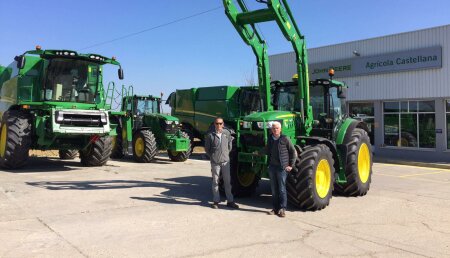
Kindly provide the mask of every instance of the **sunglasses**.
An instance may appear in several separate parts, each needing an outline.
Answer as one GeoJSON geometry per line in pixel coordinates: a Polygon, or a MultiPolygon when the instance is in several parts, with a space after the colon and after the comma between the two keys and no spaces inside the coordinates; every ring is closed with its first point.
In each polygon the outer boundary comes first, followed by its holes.
{"type": "Polygon", "coordinates": [[[217,125],[222,125],[224,123],[214,123],[217,125]]]}

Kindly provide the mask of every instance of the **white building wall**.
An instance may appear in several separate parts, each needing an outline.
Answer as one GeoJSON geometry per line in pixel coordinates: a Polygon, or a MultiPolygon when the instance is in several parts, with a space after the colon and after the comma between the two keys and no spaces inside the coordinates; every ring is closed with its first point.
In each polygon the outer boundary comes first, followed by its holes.
{"type": "MultiPolygon", "coordinates": [[[[382,54],[404,51],[437,46],[442,46],[442,68],[378,74],[343,78],[338,78],[338,80],[346,82],[349,87],[348,96],[349,101],[379,100],[398,99],[418,99],[444,97],[450,97],[450,25],[369,39],[310,49],[308,50],[309,60],[309,64],[345,59],[354,58],[353,51],[357,51],[363,56],[374,56],[382,54]]],[[[290,80],[292,75],[296,73],[295,59],[294,52],[270,56],[272,80],[290,80]]]]}

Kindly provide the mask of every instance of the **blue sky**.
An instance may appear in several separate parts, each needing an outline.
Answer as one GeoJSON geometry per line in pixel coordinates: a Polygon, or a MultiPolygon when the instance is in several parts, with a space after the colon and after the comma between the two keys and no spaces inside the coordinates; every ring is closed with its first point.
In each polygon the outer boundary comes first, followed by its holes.
{"type": "MultiPolygon", "coordinates": [[[[122,64],[126,79],[119,84],[134,85],[135,93],[159,95],[163,91],[166,96],[175,89],[220,85],[244,85],[252,75],[256,76],[255,67],[255,59],[250,48],[244,44],[224,14],[223,8],[197,17],[121,40],[79,51],[85,53],[96,53],[106,56],[116,56],[122,64]]],[[[135,0],[125,1],[117,0],[79,1],[58,0],[27,1],[23,0],[10,1],[0,0],[0,24],[2,24],[0,46],[0,64],[7,65],[12,62],[14,56],[34,48],[38,44],[45,49],[68,49],[79,50],[92,45],[156,26],[203,11],[222,6],[222,0],[135,0]]],[[[348,0],[335,1],[317,0],[288,0],[301,31],[306,37],[308,48],[316,47],[397,33],[450,24],[450,6],[447,0],[380,0],[376,1],[348,0]]],[[[273,25],[265,24],[260,27],[269,45],[269,53],[273,54],[291,51],[291,47],[273,25]]],[[[115,67],[107,72],[107,81],[114,80],[118,83],[115,67]]],[[[251,9],[262,5],[253,0],[246,0],[251,9]]]]}

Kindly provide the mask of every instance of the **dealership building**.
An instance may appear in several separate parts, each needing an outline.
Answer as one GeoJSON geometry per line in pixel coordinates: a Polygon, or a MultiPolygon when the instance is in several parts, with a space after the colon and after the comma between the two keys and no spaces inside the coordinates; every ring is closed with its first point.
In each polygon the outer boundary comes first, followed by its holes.
{"type": "MultiPolygon", "coordinates": [[[[348,85],[347,98],[348,113],[369,123],[371,138],[376,156],[417,161],[434,162],[450,162],[450,25],[427,29],[309,49],[308,51],[310,80],[327,77],[329,67],[335,69],[335,79],[344,82],[348,85]]],[[[270,56],[272,80],[280,80],[289,81],[296,72],[295,55],[291,52],[270,56]]]]}

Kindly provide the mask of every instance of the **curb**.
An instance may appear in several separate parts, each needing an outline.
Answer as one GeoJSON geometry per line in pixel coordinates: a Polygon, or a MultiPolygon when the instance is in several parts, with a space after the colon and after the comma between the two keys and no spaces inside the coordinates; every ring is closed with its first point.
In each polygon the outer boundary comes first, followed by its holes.
{"type": "Polygon", "coordinates": [[[393,160],[389,159],[375,158],[373,163],[380,163],[393,164],[411,166],[424,167],[431,168],[446,169],[450,170],[450,163],[433,163],[412,161],[402,160],[393,160]]]}

